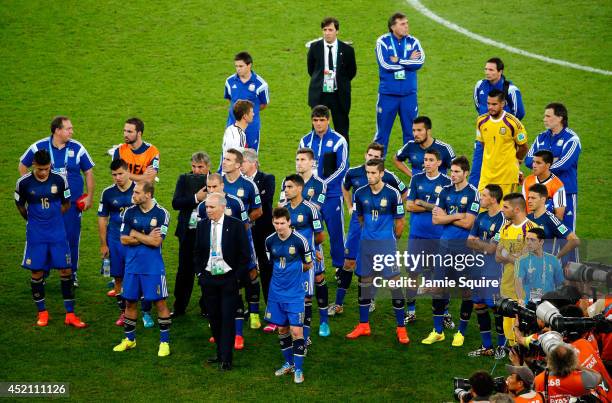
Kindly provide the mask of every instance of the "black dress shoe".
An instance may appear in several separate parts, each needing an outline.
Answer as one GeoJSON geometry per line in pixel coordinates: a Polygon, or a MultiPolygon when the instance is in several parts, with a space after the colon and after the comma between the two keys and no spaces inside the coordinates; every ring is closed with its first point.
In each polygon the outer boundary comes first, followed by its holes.
{"type": "Polygon", "coordinates": [[[210,364],[219,363],[221,362],[220,358],[216,357],[211,357],[207,359],[207,363],[210,364]]]}
{"type": "Polygon", "coordinates": [[[221,362],[219,369],[222,371],[228,371],[232,369],[232,363],[230,362],[221,362]]]}
{"type": "Polygon", "coordinates": [[[173,311],[170,313],[170,317],[173,319],[177,318],[177,317],[185,315],[185,312],[183,311],[173,311]]]}

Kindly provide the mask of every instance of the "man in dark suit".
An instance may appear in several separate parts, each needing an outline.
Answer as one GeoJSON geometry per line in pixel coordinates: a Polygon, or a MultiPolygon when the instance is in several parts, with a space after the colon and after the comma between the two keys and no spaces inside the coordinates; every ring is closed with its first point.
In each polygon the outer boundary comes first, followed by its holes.
{"type": "MultiPolygon", "coordinates": [[[[192,292],[195,272],[193,264],[194,245],[197,220],[196,211],[198,204],[206,198],[206,179],[209,173],[210,163],[210,157],[204,152],[197,152],[192,155],[191,162],[191,173],[182,174],[178,178],[172,202],[173,209],[179,211],[178,222],[175,233],[179,241],[179,263],[176,277],[174,293],[175,298],[173,311],[170,316],[175,317],[185,314],[192,292]]],[[[204,316],[206,313],[203,296],[199,303],[201,312],[204,316]]]]}
{"type": "Polygon", "coordinates": [[[241,168],[243,175],[253,180],[258,188],[260,194],[263,214],[254,223],[252,229],[253,240],[259,268],[262,288],[265,301],[267,301],[269,286],[272,274],[272,265],[267,256],[265,249],[265,239],[274,232],[274,228],[272,224],[272,213],[275,188],[275,179],[274,175],[265,173],[259,170],[259,165],[257,152],[252,149],[246,149],[243,153],[244,159],[241,168]]]}
{"type": "Polygon", "coordinates": [[[224,196],[218,193],[210,193],[206,199],[206,212],[207,218],[197,223],[194,251],[194,262],[204,294],[205,302],[209,317],[210,325],[217,348],[216,356],[208,359],[208,363],[220,363],[220,370],[231,370],[235,329],[234,317],[239,299],[239,279],[245,275],[250,263],[250,250],[246,230],[242,222],[224,214],[227,203],[224,196]]]}
{"type": "Polygon", "coordinates": [[[331,110],[334,129],[339,133],[349,142],[349,114],[351,103],[351,80],[355,77],[357,70],[354,51],[351,46],[337,39],[339,27],[339,21],[332,17],[327,17],[320,23],[323,31],[323,39],[312,43],[309,49],[307,60],[308,72],[311,78],[309,88],[308,102],[311,109],[317,105],[325,105],[331,110]]]}

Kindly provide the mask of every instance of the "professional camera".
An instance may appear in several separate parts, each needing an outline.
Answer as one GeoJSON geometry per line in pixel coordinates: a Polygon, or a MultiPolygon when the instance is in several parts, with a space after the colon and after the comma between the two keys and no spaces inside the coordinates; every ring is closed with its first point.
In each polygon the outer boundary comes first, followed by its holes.
{"type": "Polygon", "coordinates": [[[594,317],[565,317],[561,315],[559,311],[554,305],[547,301],[540,303],[536,310],[536,315],[538,319],[542,320],[545,324],[550,326],[554,330],[560,332],[568,332],[583,333],[589,330],[597,327],[601,329],[609,327],[610,326],[603,326],[608,324],[603,315],[598,315],[594,317]]]}
{"type": "MultiPolygon", "coordinates": [[[[463,397],[471,396],[469,390],[471,389],[471,385],[469,379],[457,377],[453,378],[454,398],[458,401],[462,401],[463,397]]],[[[506,390],[506,378],[502,376],[497,377],[493,378],[494,388],[496,392],[504,393],[506,390]]]]}
{"type": "Polygon", "coordinates": [[[533,310],[526,307],[522,307],[518,302],[508,298],[500,299],[496,304],[497,312],[503,316],[513,318],[518,315],[519,321],[519,330],[525,334],[535,333],[539,330],[537,323],[535,309],[535,304],[531,303],[527,306],[534,308],[533,310]]]}
{"type": "Polygon", "coordinates": [[[594,262],[585,262],[581,263],[569,262],[565,275],[568,280],[582,282],[594,282],[607,285],[605,286],[612,289],[612,266],[594,262]]]}

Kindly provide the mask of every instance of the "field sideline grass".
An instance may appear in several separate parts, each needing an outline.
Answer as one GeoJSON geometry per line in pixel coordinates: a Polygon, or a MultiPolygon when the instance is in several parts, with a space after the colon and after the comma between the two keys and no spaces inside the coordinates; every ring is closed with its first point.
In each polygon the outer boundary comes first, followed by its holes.
{"type": "MultiPolygon", "coordinates": [[[[83,223],[80,278],[83,285],[77,292],[77,311],[90,326],[86,330],[65,329],[61,322],[62,303],[56,274],[48,282],[47,299],[52,318],[49,328],[32,328],[35,313],[26,272],[19,268],[24,244],[24,226],[12,199],[18,158],[32,142],[47,135],[49,122],[57,113],[71,116],[76,138],[86,146],[96,163],[96,200],[109,181],[107,148],[120,142],[124,119],[135,114],[146,122],[145,139],[161,149],[161,167],[157,198],[168,210],[177,176],[189,169],[189,157],[196,149],[208,150],[217,166],[227,104],[223,99],[223,82],[232,71],[232,55],[247,48],[254,56],[254,69],[270,84],[271,104],[262,114],[261,168],[280,179],[294,169],[293,154],[300,137],[309,130],[305,41],[320,36],[319,23],[324,14],[336,15],[341,21],[340,38],[354,41],[359,72],[353,83],[353,108],[351,112],[351,163],[361,164],[363,149],[375,132],[375,108],[378,81],[373,42],[386,30],[386,18],[399,8],[409,15],[412,33],[420,39],[428,59],[419,74],[419,111],[433,119],[435,135],[452,144],[457,152],[471,155],[476,116],[471,97],[474,82],[481,78],[485,59],[499,55],[507,65],[507,74],[523,91],[527,114],[524,120],[531,141],[542,129],[543,106],[552,100],[564,101],[570,112],[570,126],[582,137],[578,236],[589,239],[609,239],[611,214],[610,177],[604,174],[612,156],[607,133],[611,116],[610,78],[551,65],[498,50],[473,41],[426,19],[401,1],[283,1],[267,2],[209,1],[158,2],[80,1],[56,2],[34,1],[6,1],[0,9],[1,118],[5,125],[4,146],[0,153],[0,206],[2,210],[2,275],[0,279],[0,309],[6,322],[0,335],[0,381],[68,381],[73,400],[140,401],[183,400],[401,400],[416,402],[451,401],[451,376],[468,376],[475,368],[491,369],[493,360],[470,360],[464,354],[480,345],[474,317],[464,348],[450,350],[450,340],[427,348],[419,343],[432,327],[428,301],[418,301],[419,322],[409,328],[412,344],[403,348],[394,341],[394,321],[389,301],[381,301],[372,319],[373,337],[348,343],[343,337],[357,321],[355,284],[348,293],[345,317],[331,320],[332,336],[328,339],[315,338],[306,361],[306,383],[296,388],[289,379],[276,379],[271,371],[282,362],[276,337],[246,329],[246,350],[236,354],[236,370],[224,375],[201,363],[214,351],[207,341],[210,333],[192,300],[189,315],[174,322],[171,332],[172,357],[157,359],[158,331],[138,329],[138,349],[125,354],[112,353],[112,346],[122,338],[122,331],[112,324],[117,314],[114,302],[104,296],[106,281],[97,273],[100,265],[95,211],[85,213],[83,223]]],[[[423,1],[432,11],[472,31],[533,52],[610,70],[611,38],[609,24],[612,8],[610,2],[558,1],[553,5],[514,0],[497,7],[473,0],[463,2],[423,1]]],[[[169,235],[163,249],[172,291],[177,261],[177,240],[169,235]]],[[[401,135],[396,124],[389,152],[401,147],[401,135]]],[[[171,233],[175,228],[176,214],[172,212],[171,233]]]]}

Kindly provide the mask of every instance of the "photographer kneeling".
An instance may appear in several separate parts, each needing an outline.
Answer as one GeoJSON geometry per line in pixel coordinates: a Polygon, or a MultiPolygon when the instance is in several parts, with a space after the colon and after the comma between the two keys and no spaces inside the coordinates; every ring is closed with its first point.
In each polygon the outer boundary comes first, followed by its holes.
{"type": "Polygon", "coordinates": [[[457,400],[463,403],[474,402],[488,402],[490,397],[495,391],[495,384],[494,380],[488,372],[484,371],[477,371],[471,375],[468,382],[469,382],[470,389],[467,391],[459,386],[462,386],[456,384],[455,397],[457,400]]]}
{"type": "Polygon", "coordinates": [[[541,394],[533,390],[534,374],[527,366],[515,366],[507,364],[506,369],[510,375],[507,377],[506,382],[508,391],[513,397],[515,402],[522,403],[544,403],[544,399],[541,394]]]}

